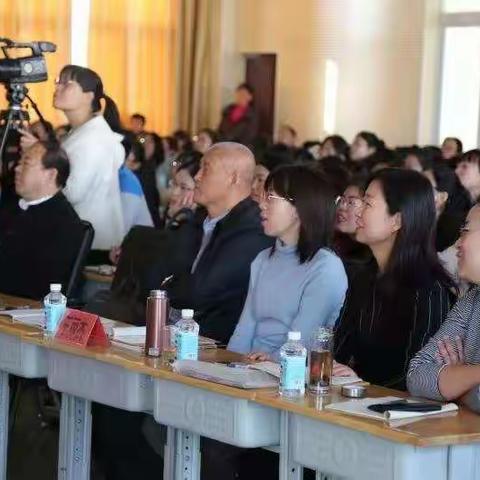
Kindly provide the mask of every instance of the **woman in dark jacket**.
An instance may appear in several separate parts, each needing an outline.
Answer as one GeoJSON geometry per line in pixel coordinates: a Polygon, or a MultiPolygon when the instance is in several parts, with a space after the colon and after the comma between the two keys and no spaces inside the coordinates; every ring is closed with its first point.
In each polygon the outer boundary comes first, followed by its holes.
{"type": "Polygon", "coordinates": [[[253,105],[253,98],[254,100],[253,90],[248,84],[244,83],[237,87],[235,94],[235,103],[229,105],[223,110],[222,117],[218,130],[219,137],[221,141],[229,141],[241,143],[248,146],[252,145],[258,133],[258,117],[253,105]]]}
{"type": "Polygon", "coordinates": [[[409,361],[438,329],[447,315],[450,305],[450,289],[454,286],[453,282],[440,264],[433,245],[436,216],[432,187],[427,179],[418,172],[396,169],[386,169],[377,173],[370,182],[363,200],[364,206],[358,217],[356,239],[371,249],[374,259],[351,279],[351,285],[335,337],[335,358],[338,363],[334,367],[334,375],[352,375],[353,371],[365,380],[375,384],[403,389],[409,361]]]}

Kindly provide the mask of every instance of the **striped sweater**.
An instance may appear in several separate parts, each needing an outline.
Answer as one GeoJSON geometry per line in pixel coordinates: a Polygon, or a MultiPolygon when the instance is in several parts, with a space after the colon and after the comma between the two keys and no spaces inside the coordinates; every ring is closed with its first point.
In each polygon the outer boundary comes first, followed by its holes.
{"type": "MultiPolygon", "coordinates": [[[[424,347],[412,360],[409,367],[407,379],[408,390],[414,395],[439,400],[444,400],[438,388],[438,377],[445,365],[436,359],[437,342],[445,337],[452,339],[458,335],[463,339],[465,360],[465,364],[480,364],[480,286],[475,286],[463,297],[459,299],[440,328],[424,347]]],[[[480,398],[479,387],[475,387],[467,396],[466,402],[471,408],[480,411],[480,398]]]]}
{"type": "Polygon", "coordinates": [[[440,327],[447,315],[450,307],[450,294],[447,288],[436,281],[429,287],[417,289],[397,286],[394,290],[387,293],[381,278],[377,278],[376,269],[366,268],[353,279],[335,336],[335,358],[338,362],[349,365],[365,380],[378,385],[405,390],[405,379],[410,360],[440,327]]]}

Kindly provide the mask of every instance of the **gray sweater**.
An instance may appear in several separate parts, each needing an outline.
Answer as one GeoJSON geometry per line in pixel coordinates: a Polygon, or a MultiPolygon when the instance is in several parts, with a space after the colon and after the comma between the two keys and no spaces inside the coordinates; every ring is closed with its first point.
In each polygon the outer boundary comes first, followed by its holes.
{"type": "Polygon", "coordinates": [[[248,294],[240,320],[228,345],[229,350],[241,353],[260,352],[271,354],[274,358],[278,358],[278,350],[286,341],[288,331],[300,331],[304,345],[308,346],[313,330],[319,326],[334,326],[343,304],[348,284],[346,275],[341,259],[328,249],[320,249],[310,261],[300,264],[295,247],[281,245],[278,240],[272,256],[270,248],[259,253],[251,266],[251,274],[248,294]]]}

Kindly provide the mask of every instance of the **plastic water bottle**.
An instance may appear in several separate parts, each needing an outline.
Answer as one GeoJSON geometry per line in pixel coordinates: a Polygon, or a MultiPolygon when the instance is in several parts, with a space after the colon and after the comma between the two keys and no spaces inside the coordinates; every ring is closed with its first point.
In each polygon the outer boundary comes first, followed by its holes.
{"type": "Polygon", "coordinates": [[[51,337],[55,335],[58,326],[66,311],[67,298],[61,293],[62,284],[50,284],[50,293],[45,297],[44,301],[45,323],[45,327],[44,331],[45,335],[51,337]]]}
{"type": "Polygon", "coordinates": [[[305,392],[306,366],[307,351],[301,342],[301,332],[296,331],[288,332],[288,341],[281,347],[280,352],[281,373],[280,380],[279,391],[280,395],[287,397],[292,397],[303,396],[305,392]]]}
{"type": "Polygon", "coordinates": [[[182,312],[182,318],[175,325],[175,335],[176,357],[177,360],[198,360],[198,345],[199,325],[194,320],[194,311],[185,309],[182,312]]]}

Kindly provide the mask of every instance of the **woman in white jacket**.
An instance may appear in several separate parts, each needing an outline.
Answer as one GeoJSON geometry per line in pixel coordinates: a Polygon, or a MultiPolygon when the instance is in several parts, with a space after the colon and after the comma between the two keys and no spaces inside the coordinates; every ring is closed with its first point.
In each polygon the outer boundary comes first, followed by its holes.
{"type": "MultiPolygon", "coordinates": [[[[110,250],[113,246],[121,244],[125,232],[123,219],[119,181],[119,170],[125,159],[125,150],[121,143],[123,136],[113,131],[111,126],[115,129],[120,126],[118,111],[114,101],[104,94],[102,81],[97,73],[90,69],[74,65],[68,65],[63,68],[57,81],[53,101],[54,107],[64,112],[72,129],[62,141],[62,145],[69,157],[71,165],[71,172],[64,193],[80,217],[93,225],[95,232],[92,249],[97,250],[110,250]],[[101,112],[101,99],[106,102],[103,116],[101,112]],[[116,121],[107,123],[110,118],[116,121]]],[[[28,144],[27,138],[21,144],[28,144]]]]}

